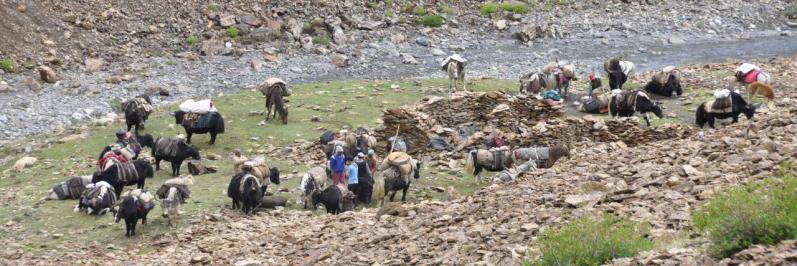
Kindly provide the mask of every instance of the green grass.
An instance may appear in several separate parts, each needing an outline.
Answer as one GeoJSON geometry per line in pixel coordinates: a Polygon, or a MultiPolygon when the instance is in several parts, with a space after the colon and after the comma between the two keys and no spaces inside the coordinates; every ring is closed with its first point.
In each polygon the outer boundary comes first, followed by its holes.
{"type": "MultiPolygon", "coordinates": [[[[215,146],[208,145],[209,135],[195,135],[193,141],[200,147],[203,158],[209,153],[223,155],[223,160],[204,162],[219,167],[219,173],[196,176],[196,184],[191,187],[192,196],[183,207],[185,214],[180,217],[180,227],[186,227],[192,222],[204,220],[201,214],[228,208],[229,200],[225,193],[232,172],[229,152],[238,147],[251,157],[270,146],[279,147],[300,139],[316,140],[323,128],[337,130],[345,125],[353,127],[362,126],[374,128],[384,109],[418,102],[424,95],[437,94],[431,91],[447,91],[448,79],[412,79],[393,81],[337,81],[324,83],[291,85],[294,94],[288,98],[289,125],[269,123],[265,126],[257,126],[264,116],[249,116],[250,111],[263,111],[264,99],[261,93],[248,90],[212,98],[225,118],[227,132],[219,136],[215,146]],[[310,122],[311,117],[321,117],[321,122],[310,122]],[[390,89],[391,84],[401,85],[399,90],[390,89]]],[[[120,122],[106,127],[88,126],[79,131],[87,134],[87,138],[52,144],[46,151],[35,151],[31,155],[40,159],[36,165],[20,173],[9,172],[0,176],[0,213],[0,224],[14,223],[14,229],[0,230],[0,237],[13,240],[26,247],[28,254],[56,254],[65,247],[61,243],[113,243],[120,251],[129,247],[136,249],[142,240],[149,241],[156,237],[175,233],[160,216],[160,207],[156,207],[150,215],[147,225],[137,227],[137,237],[129,239],[123,237],[124,223],[114,224],[110,215],[98,217],[72,213],[75,200],[39,202],[53,185],[71,176],[93,173],[97,153],[106,145],[114,141],[114,132],[124,124],[120,122]],[[59,240],[50,236],[55,233],[64,234],[59,240]]],[[[432,168],[422,170],[422,178],[413,184],[408,193],[408,200],[439,199],[440,193],[432,192],[431,186],[453,186],[462,194],[470,193],[479,188],[472,178],[464,178],[461,174],[432,168]]],[[[182,127],[173,127],[174,120],[170,114],[177,106],[158,107],[148,121],[146,133],[156,136],[173,136],[184,133],[182,127]]],[[[267,157],[270,163],[282,170],[283,180],[281,186],[269,186],[269,191],[284,188],[293,189],[298,185],[300,173],[309,167],[267,157]]],[[[498,90],[511,91],[516,90],[516,80],[473,79],[467,88],[479,91],[498,90]]],[[[156,189],[167,179],[171,168],[166,162],[152,179],[147,180],[146,187],[156,189]]],[[[10,149],[1,149],[0,158],[9,155],[10,149]]],[[[0,167],[3,170],[10,168],[15,158],[0,167]]],[[[239,212],[227,211],[225,216],[238,215],[239,212]]],[[[276,193],[291,198],[290,193],[276,193]]],[[[41,137],[33,141],[42,142],[45,137],[41,137]]],[[[188,173],[184,165],[182,174],[188,173]]],[[[229,219],[246,219],[237,216],[229,219]]],[[[152,252],[143,249],[138,252],[152,252]]]]}
{"type": "Polygon", "coordinates": [[[13,60],[9,59],[5,59],[1,61],[0,62],[0,69],[4,70],[3,71],[8,73],[13,72],[16,70],[16,64],[13,60]]]}
{"type": "Polygon", "coordinates": [[[427,10],[423,7],[422,6],[418,6],[414,8],[413,12],[415,15],[422,16],[427,14],[427,10]]]}
{"type": "Polygon", "coordinates": [[[480,6],[480,13],[483,15],[489,15],[493,13],[497,12],[498,8],[498,4],[492,2],[488,2],[480,6]]]}
{"type": "Polygon", "coordinates": [[[506,11],[507,11],[520,14],[527,13],[528,11],[528,6],[522,3],[506,2],[504,2],[500,4],[500,8],[506,11]]]}
{"type": "Polygon", "coordinates": [[[330,44],[331,43],[331,39],[327,35],[323,34],[321,35],[320,35],[313,37],[312,42],[313,40],[313,44],[326,46],[330,44]]]}
{"type": "Polygon", "coordinates": [[[198,41],[197,37],[192,35],[187,38],[186,41],[189,47],[195,47],[198,42],[198,41]]]}
{"type": "Polygon", "coordinates": [[[385,10],[384,16],[389,18],[395,16],[395,13],[391,10],[387,10],[386,12],[385,10]]]}
{"type": "Polygon", "coordinates": [[[428,16],[424,16],[421,22],[424,26],[431,27],[440,27],[443,23],[443,17],[438,15],[426,15],[428,16]]]}
{"type": "Polygon", "coordinates": [[[598,265],[606,263],[615,258],[628,257],[633,256],[642,251],[648,250],[653,247],[653,243],[645,237],[647,229],[640,225],[628,219],[607,214],[599,217],[582,217],[569,223],[560,229],[543,232],[537,239],[542,255],[541,260],[523,263],[526,265],[598,265]]]}
{"type": "Polygon", "coordinates": [[[235,38],[238,37],[239,34],[239,30],[234,26],[232,26],[228,28],[227,27],[226,32],[227,36],[231,38],[235,38]]]}
{"type": "Polygon", "coordinates": [[[321,18],[317,17],[312,20],[311,21],[310,23],[312,27],[322,27],[324,24],[324,20],[321,18]]]}
{"type": "Polygon", "coordinates": [[[711,243],[708,249],[710,255],[721,258],[727,257],[752,245],[757,244],[772,245],[787,239],[797,239],[797,179],[792,174],[791,163],[786,163],[788,170],[781,169],[781,173],[786,175],[781,178],[771,178],[763,181],[728,189],[718,194],[707,204],[693,213],[695,227],[710,239],[711,243]]]}

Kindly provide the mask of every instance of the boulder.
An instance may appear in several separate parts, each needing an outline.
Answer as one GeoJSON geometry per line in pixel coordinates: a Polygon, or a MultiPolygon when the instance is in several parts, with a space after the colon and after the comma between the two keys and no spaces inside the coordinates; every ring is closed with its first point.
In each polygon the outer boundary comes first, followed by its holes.
{"type": "Polygon", "coordinates": [[[20,172],[25,169],[34,165],[38,160],[38,159],[34,157],[30,157],[26,156],[21,158],[16,161],[14,165],[14,169],[19,172],[20,172]]]}
{"type": "Polygon", "coordinates": [[[219,16],[218,21],[221,27],[227,28],[236,24],[235,15],[228,14],[224,14],[219,16]]]}
{"type": "Polygon", "coordinates": [[[344,67],[348,66],[349,62],[349,58],[346,55],[342,54],[336,53],[332,55],[331,54],[330,59],[331,63],[339,67],[344,67]]]}
{"type": "Polygon", "coordinates": [[[41,66],[39,69],[40,76],[41,80],[42,80],[48,83],[54,83],[57,81],[57,77],[55,71],[49,67],[45,66],[41,66]]]}
{"type": "Polygon", "coordinates": [[[200,54],[204,56],[208,56],[219,55],[224,47],[224,43],[218,40],[214,39],[209,39],[211,40],[207,40],[203,41],[200,47],[200,54]]]}
{"type": "Polygon", "coordinates": [[[104,60],[101,58],[87,58],[84,60],[85,70],[86,72],[90,72],[90,73],[98,71],[104,66],[104,60]]]}
{"type": "Polygon", "coordinates": [[[258,18],[254,16],[250,15],[245,15],[240,18],[241,23],[242,23],[255,27],[257,27],[261,25],[262,23],[262,21],[258,18]]]}

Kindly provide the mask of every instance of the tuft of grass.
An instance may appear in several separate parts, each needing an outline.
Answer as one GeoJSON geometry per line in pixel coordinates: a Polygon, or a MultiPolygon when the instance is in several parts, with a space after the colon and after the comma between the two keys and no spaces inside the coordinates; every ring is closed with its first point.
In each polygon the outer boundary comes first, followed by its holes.
{"type": "Polygon", "coordinates": [[[232,26],[226,29],[226,33],[230,38],[234,38],[238,37],[239,33],[239,30],[234,26],[232,26]]]}
{"type": "Polygon", "coordinates": [[[536,8],[537,4],[537,0],[529,0],[528,2],[528,6],[532,8],[532,9],[536,8]]]}
{"type": "Polygon", "coordinates": [[[440,11],[441,13],[452,14],[454,13],[454,9],[451,6],[447,5],[443,5],[442,7],[441,5],[440,11]]]}
{"type": "MultiPolygon", "coordinates": [[[[781,178],[769,178],[764,181],[728,189],[718,194],[704,206],[693,213],[695,227],[712,241],[707,251],[711,256],[723,258],[756,244],[772,245],[784,240],[797,238],[797,183],[797,179],[792,174],[792,170],[783,170],[783,164],[780,172],[789,174],[781,178]]],[[[787,163],[789,169],[792,163],[787,163]]]]}
{"type": "Polygon", "coordinates": [[[1,61],[0,62],[0,69],[1,69],[5,72],[9,73],[15,71],[17,66],[16,67],[16,63],[13,60],[9,59],[5,59],[1,61]]]}
{"type": "Polygon", "coordinates": [[[274,40],[278,40],[282,38],[283,34],[282,31],[274,31],[272,34],[272,36],[274,40]]]}
{"type": "Polygon", "coordinates": [[[395,16],[395,13],[391,10],[387,10],[386,12],[385,10],[384,16],[389,18],[395,16]]]}
{"type": "Polygon", "coordinates": [[[528,6],[524,4],[520,3],[518,3],[513,6],[511,11],[514,13],[519,14],[524,14],[528,12],[528,6]]]}
{"type": "Polygon", "coordinates": [[[782,14],[788,18],[793,19],[797,19],[797,3],[793,3],[785,8],[783,12],[782,10],[782,14]]]}
{"type": "Polygon", "coordinates": [[[482,15],[489,15],[498,11],[498,5],[495,3],[491,2],[487,2],[482,5],[479,10],[482,15]]]}
{"type": "Polygon", "coordinates": [[[192,35],[193,36],[189,36],[186,41],[189,47],[195,47],[198,42],[198,41],[197,37],[192,35]]]}
{"type": "Polygon", "coordinates": [[[424,26],[431,27],[439,27],[442,25],[443,21],[443,17],[439,15],[426,15],[428,16],[424,16],[421,22],[424,26]]]}
{"type": "Polygon", "coordinates": [[[582,217],[571,222],[560,229],[547,231],[541,234],[537,241],[543,256],[539,261],[523,263],[526,265],[599,265],[610,261],[615,258],[628,257],[635,255],[642,251],[648,250],[653,247],[653,243],[645,237],[648,229],[624,217],[620,217],[606,214],[598,217],[582,217]]]}
{"type": "Polygon", "coordinates": [[[330,44],[331,42],[331,40],[327,35],[323,34],[324,35],[320,35],[313,37],[313,43],[317,45],[321,45],[326,46],[330,44]]]}
{"type": "Polygon", "coordinates": [[[423,7],[422,6],[418,6],[414,8],[413,13],[420,16],[425,15],[427,14],[427,10],[423,7]]]}

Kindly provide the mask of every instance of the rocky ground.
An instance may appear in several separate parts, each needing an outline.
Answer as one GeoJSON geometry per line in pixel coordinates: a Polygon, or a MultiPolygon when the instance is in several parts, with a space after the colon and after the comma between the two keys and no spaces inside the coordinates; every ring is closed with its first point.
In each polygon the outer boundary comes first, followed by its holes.
{"type": "Polygon", "coordinates": [[[554,59],[574,61],[582,74],[599,68],[601,60],[610,55],[622,55],[637,62],[641,70],[700,62],[721,61],[727,58],[757,58],[793,54],[797,50],[788,19],[780,13],[788,3],[776,0],[766,5],[751,4],[746,1],[721,1],[709,4],[698,1],[691,5],[652,1],[646,4],[611,1],[581,2],[563,5],[541,2],[525,15],[502,11],[487,15],[480,14],[475,0],[419,4],[430,13],[440,13],[446,21],[440,28],[423,27],[413,22],[423,17],[414,12],[416,5],[399,1],[364,4],[358,1],[295,1],[288,3],[233,2],[221,4],[198,2],[148,1],[144,3],[89,3],[69,1],[6,1],[3,6],[4,38],[0,44],[0,58],[16,61],[17,71],[0,75],[0,146],[33,134],[58,132],[87,121],[114,119],[114,103],[141,93],[167,93],[171,96],[158,98],[157,103],[169,103],[192,97],[208,97],[253,86],[274,75],[292,82],[325,81],[339,79],[393,79],[403,77],[439,75],[438,64],[449,53],[458,52],[471,59],[468,76],[495,76],[513,79],[554,59]],[[40,79],[40,65],[52,68],[54,75],[50,82],[40,79]],[[240,37],[230,38],[223,29],[232,26],[241,28],[240,37]],[[187,44],[189,36],[198,37],[195,45],[187,44]],[[328,42],[312,42],[314,38],[329,38],[328,42]],[[441,12],[449,6],[451,13],[441,12]]]}
{"type": "MultiPolygon", "coordinates": [[[[310,212],[282,209],[249,217],[227,210],[205,210],[205,218],[181,230],[179,234],[164,235],[150,241],[159,251],[141,254],[143,248],[107,249],[100,243],[86,249],[84,243],[66,243],[76,251],[33,257],[27,253],[8,250],[5,259],[53,263],[131,261],[148,263],[201,264],[231,264],[249,262],[286,265],[391,264],[442,264],[459,263],[516,264],[537,255],[533,243],[538,233],[563,224],[576,217],[604,212],[621,214],[651,225],[650,238],[662,246],[634,257],[614,260],[617,265],[652,264],[656,265],[717,263],[727,265],[751,261],[759,265],[794,262],[794,241],[786,241],[774,247],[754,246],[720,262],[702,254],[705,240],[691,233],[690,211],[700,206],[717,191],[725,187],[751,182],[771,176],[783,161],[797,158],[797,121],[791,114],[797,113],[797,89],[794,85],[797,66],[793,58],[753,62],[773,71],[778,94],[772,110],[759,113],[756,118],[714,130],[706,130],[704,139],[699,139],[694,128],[689,133],[666,139],[644,138],[644,142],[633,143],[634,138],[576,142],[572,158],[560,162],[551,169],[542,169],[522,175],[516,180],[487,187],[469,196],[455,196],[446,201],[425,201],[391,205],[387,207],[334,215],[313,216],[310,212]]],[[[715,65],[695,65],[682,68],[710,78],[714,68],[731,68],[735,63],[715,65]]],[[[605,129],[595,126],[598,122],[587,118],[571,119],[559,123],[587,124],[584,130],[599,134],[605,129]]],[[[557,119],[546,119],[541,122],[555,128],[557,119]]]]}

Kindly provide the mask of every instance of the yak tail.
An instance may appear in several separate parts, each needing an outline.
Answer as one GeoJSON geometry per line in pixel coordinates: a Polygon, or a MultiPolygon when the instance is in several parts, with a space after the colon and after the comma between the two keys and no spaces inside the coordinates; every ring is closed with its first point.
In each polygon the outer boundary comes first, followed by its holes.
{"type": "Polygon", "coordinates": [[[704,103],[699,106],[698,106],[696,111],[695,114],[695,122],[701,129],[706,122],[706,116],[707,114],[705,110],[705,103],[704,103]]]}
{"type": "Polygon", "coordinates": [[[223,116],[219,113],[217,113],[214,115],[218,118],[217,123],[215,123],[217,133],[225,133],[225,125],[223,116]]]}
{"type": "Polygon", "coordinates": [[[382,202],[385,196],[385,182],[384,177],[382,172],[375,174],[374,177],[374,184],[372,190],[372,200],[375,202],[382,202]]]}
{"type": "Polygon", "coordinates": [[[475,170],[475,163],[477,150],[473,150],[468,153],[466,162],[464,170],[465,170],[466,174],[470,175],[474,175],[473,174],[475,170]]]}

